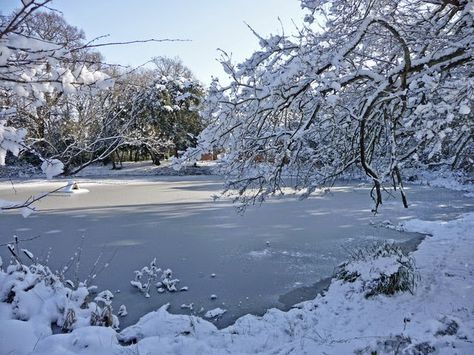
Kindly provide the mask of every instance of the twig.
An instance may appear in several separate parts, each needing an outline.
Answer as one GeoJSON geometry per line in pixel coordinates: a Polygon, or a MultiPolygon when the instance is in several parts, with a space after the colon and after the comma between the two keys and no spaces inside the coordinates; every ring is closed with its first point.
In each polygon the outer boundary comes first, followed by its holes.
{"type": "Polygon", "coordinates": [[[0,244],[0,248],[2,246],[6,246],[13,243],[16,243],[17,240],[18,242],[19,243],[34,240],[39,238],[42,235],[37,235],[35,236],[30,238],[24,239],[17,239],[6,243],[0,244]]]}
{"type": "Polygon", "coordinates": [[[64,188],[68,186],[69,185],[63,185],[65,186],[61,186],[58,188],[53,190],[36,196],[37,197],[31,196],[27,199],[27,200],[20,204],[14,204],[10,206],[2,207],[0,209],[2,211],[19,209],[24,208],[31,208],[28,206],[30,206],[34,203],[48,196],[53,193],[57,192],[64,188]]]}
{"type": "Polygon", "coordinates": [[[9,180],[10,182],[15,195],[17,194],[17,191],[14,185],[12,178],[10,176],[9,180]]]}
{"type": "Polygon", "coordinates": [[[191,42],[191,40],[189,39],[149,39],[145,40],[138,40],[119,42],[111,42],[95,44],[89,44],[69,50],[72,52],[80,50],[87,48],[93,48],[111,46],[124,45],[142,43],[146,43],[153,42],[157,43],[166,42],[191,42]]]}

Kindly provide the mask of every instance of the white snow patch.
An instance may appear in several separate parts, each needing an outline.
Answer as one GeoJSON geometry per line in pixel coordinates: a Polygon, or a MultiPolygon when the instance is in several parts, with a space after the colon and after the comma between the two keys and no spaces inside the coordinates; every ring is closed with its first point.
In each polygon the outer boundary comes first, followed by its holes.
{"type": "Polygon", "coordinates": [[[30,352],[34,349],[39,337],[35,333],[34,328],[34,324],[31,322],[10,319],[8,320],[0,320],[0,349],[2,354],[26,354],[30,352]]]}
{"type": "Polygon", "coordinates": [[[461,104],[463,105],[460,105],[459,109],[459,113],[463,115],[468,115],[471,111],[470,107],[466,104],[461,104]]]}
{"type": "Polygon", "coordinates": [[[64,164],[60,161],[56,159],[53,159],[49,160],[44,160],[41,166],[41,169],[43,172],[47,177],[47,179],[51,179],[55,176],[56,176],[60,174],[64,171],[64,164]]]}
{"type": "Polygon", "coordinates": [[[260,251],[254,250],[256,251],[251,251],[247,254],[251,257],[255,258],[259,258],[268,257],[272,255],[272,253],[269,249],[265,248],[265,249],[260,251]]]}
{"type": "Polygon", "coordinates": [[[224,309],[222,309],[218,307],[217,308],[210,310],[205,313],[204,317],[209,319],[210,318],[215,318],[220,316],[224,314],[227,311],[224,309]]]}
{"type": "Polygon", "coordinates": [[[74,181],[69,181],[66,186],[59,190],[59,192],[68,193],[72,193],[76,194],[83,193],[88,193],[89,191],[88,189],[80,188],[78,183],[74,181]]]}

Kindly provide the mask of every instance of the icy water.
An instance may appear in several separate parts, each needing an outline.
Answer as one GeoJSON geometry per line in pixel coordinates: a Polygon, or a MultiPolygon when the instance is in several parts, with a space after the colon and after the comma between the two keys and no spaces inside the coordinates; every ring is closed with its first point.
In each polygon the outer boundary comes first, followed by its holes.
{"type": "MultiPolygon", "coordinates": [[[[90,190],[85,194],[56,194],[38,203],[39,212],[25,219],[17,213],[0,214],[0,244],[10,241],[15,233],[22,240],[40,236],[22,245],[44,260],[50,254],[48,263],[54,271],[67,264],[78,248],[82,248],[79,267],[73,266],[67,276],[74,280],[76,272],[81,280],[92,274],[98,274],[93,283],[101,289],[109,289],[115,293],[114,304],[116,311],[121,304],[127,305],[129,316],[120,319],[122,327],[132,324],[142,315],[170,302],[170,312],[188,314],[220,307],[228,311],[214,323],[220,327],[226,326],[245,313],[262,314],[270,307],[286,309],[295,303],[312,297],[327,284],[324,280],[331,276],[335,266],[347,257],[351,249],[386,239],[415,244],[419,235],[400,232],[376,225],[388,219],[395,224],[414,217],[424,219],[452,219],[465,212],[474,210],[474,201],[462,193],[438,188],[411,186],[407,190],[411,208],[404,210],[398,198],[387,198],[377,217],[370,212],[372,204],[367,187],[355,185],[338,186],[329,194],[317,195],[307,200],[280,199],[267,202],[259,207],[250,207],[244,215],[238,215],[233,205],[225,201],[213,202],[211,196],[219,191],[222,183],[218,177],[207,176],[189,177],[162,177],[149,181],[106,181],[78,180],[81,187],[90,190]],[[135,271],[146,265],[156,257],[158,267],[172,269],[180,287],[187,286],[189,291],[159,294],[153,287],[149,299],[130,286],[135,271]],[[181,309],[180,305],[194,303],[194,310],[181,309]],[[92,266],[100,255],[97,267],[92,266]],[[218,297],[214,300],[209,299],[212,294],[218,297]],[[103,270],[104,263],[110,264],[103,270]]],[[[20,200],[38,192],[51,190],[62,184],[57,182],[38,184],[19,183],[15,185],[16,192],[6,181],[0,184],[0,199],[20,200]]],[[[6,261],[8,257],[6,249],[1,249],[0,254],[6,261]]]]}

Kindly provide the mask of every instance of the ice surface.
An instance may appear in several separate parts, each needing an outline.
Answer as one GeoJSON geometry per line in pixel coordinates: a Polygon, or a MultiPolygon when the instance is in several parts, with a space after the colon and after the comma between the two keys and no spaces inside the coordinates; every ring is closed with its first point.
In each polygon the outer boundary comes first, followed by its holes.
{"type": "MultiPolygon", "coordinates": [[[[232,204],[226,201],[212,202],[211,196],[221,187],[221,179],[211,176],[195,177],[166,177],[128,180],[77,180],[80,187],[91,191],[87,194],[56,194],[37,203],[38,212],[24,220],[18,213],[2,213],[0,243],[8,242],[15,233],[23,240],[41,234],[40,238],[25,242],[23,246],[43,260],[50,254],[49,261],[53,269],[62,269],[79,246],[83,245],[81,254],[80,277],[87,278],[96,259],[102,254],[99,266],[107,262],[111,265],[97,274],[93,281],[100,289],[121,290],[114,298],[115,307],[125,304],[129,315],[120,319],[123,327],[135,323],[139,317],[168,303],[170,312],[190,314],[189,309],[181,309],[180,305],[194,303],[194,313],[202,307],[207,311],[219,306],[228,310],[215,324],[219,327],[227,325],[245,313],[263,314],[269,307],[288,308],[288,299],[284,304],[279,301],[280,296],[295,290],[295,282],[302,288],[302,293],[292,292],[295,303],[315,295],[307,292],[313,284],[331,275],[335,266],[346,258],[351,248],[385,239],[404,242],[415,235],[381,227],[379,223],[389,219],[394,226],[415,216],[425,219],[449,219],[473,208],[473,200],[462,193],[441,189],[423,186],[406,187],[411,208],[403,209],[399,200],[387,199],[379,216],[373,217],[368,187],[342,186],[334,189],[332,194],[316,195],[307,201],[275,200],[258,207],[250,207],[245,215],[237,214],[232,204]],[[159,294],[154,287],[150,289],[150,298],[146,299],[130,285],[135,271],[156,257],[158,266],[170,267],[181,281],[180,285],[189,287],[189,291],[159,294]],[[218,294],[218,300],[210,301],[210,294],[218,294]],[[218,271],[218,278],[209,277],[218,271]]],[[[0,199],[16,201],[65,185],[64,181],[16,183],[16,196],[9,182],[0,183],[0,199]]],[[[9,258],[7,249],[0,249],[5,264],[9,258]]],[[[71,267],[69,278],[74,271],[71,267]]]]}

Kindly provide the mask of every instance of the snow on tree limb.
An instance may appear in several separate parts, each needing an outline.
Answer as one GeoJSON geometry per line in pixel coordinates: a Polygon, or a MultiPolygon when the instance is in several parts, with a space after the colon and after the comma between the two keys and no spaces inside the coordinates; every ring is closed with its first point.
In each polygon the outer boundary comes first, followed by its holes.
{"type": "Polygon", "coordinates": [[[348,169],[359,168],[373,183],[374,212],[382,202],[383,183],[390,182],[401,191],[404,205],[409,206],[403,191],[401,168],[406,165],[428,165],[435,163],[458,166],[466,149],[472,149],[474,126],[472,114],[474,82],[474,14],[472,1],[427,1],[419,0],[350,2],[346,1],[304,0],[301,7],[308,8],[312,17],[325,25],[309,23],[294,36],[274,35],[260,40],[261,49],[236,66],[223,54],[222,65],[231,78],[230,85],[222,86],[216,81],[211,86],[203,114],[211,123],[199,138],[199,147],[186,153],[184,160],[191,161],[207,150],[218,148],[226,151],[223,167],[229,192],[244,204],[263,201],[269,194],[282,193],[286,185],[310,193],[316,188],[330,183],[348,169]]]}
{"type": "MultiPolygon", "coordinates": [[[[161,97],[151,98],[152,87],[133,93],[141,85],[133,82],[133,76],[140,76],[144,68],[125,71],[102,62],[101,55],[93,50],[106,46],[140,43],[188,41],[179,39],[147,39],[134,41],[95,43],[105,36],[86,42],[83,31],[67,23],[62,16],[46,7],[50,0],[23,2],[21,7],[10,15],[0,18],[0,93],[4,94],[0,101],[0,106],[15,107],[17,114],[10,116],[3,125],[28,128],[28,134],[22,143],[24,149],[39,157],[45,168],[49,166],[47,162],[54,159],[63,161],[65,174],[74,173],[95,162],[105,160],[123,148],[134,147],[150,151],[157,161],[163,147],[174,145],[179,149],[184,149],[183,145],[190,145],[189,137],[181,131],[188,129],[195,135],[201,124],[188,120],[181,126],[184,116],[198,116],[190,110],[201,90],[195,78],[188,77],[193,83],[189,85],[175,78],[160,91],[158,81],[155,90],[161,97]],[[152,105],[144,102],[148,99],[162,101],[163,116],[170,116],[177,124],[166,122],[165,127],[157,129],[157,111],[148,114],[149,118],[144,127],[143,112],[152,105]],[[159,132],[149,136],[151,124],[155,126],[152,131],[159,132]],[[111,89],[117,77],[118,89],[111,89]]],[[[182,63],[178,63],[186,75],[193,75],[182,63]]],[[[48,169],[48,172],[60,172],[61,169],[48,169]]],[[[167,65],[178,65],[171,60],[167,65]]]]}
{"type": "Polygon", "coordinates": [[[26,130],[22,129],[17,129],[13,127],[6,126],[6,121],[1,119],[2,115],[2,111],[0,111],[0,166],[5,164],[5,159],[7,151],[10,151],[13,155],[18,156],[19,152],[21,148],[21,144],[26,134],[26,130]]]}

